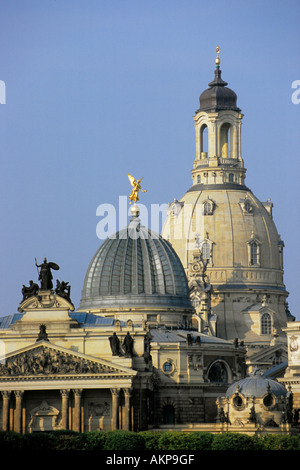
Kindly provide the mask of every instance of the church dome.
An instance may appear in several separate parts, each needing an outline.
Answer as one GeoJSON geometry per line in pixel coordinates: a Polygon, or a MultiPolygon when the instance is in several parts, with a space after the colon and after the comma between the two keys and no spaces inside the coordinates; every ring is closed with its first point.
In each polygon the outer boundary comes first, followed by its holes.
{"type": "Polygon", "coordinates": [[[169,215],[162,234],[166,239],[170,239],[181,260],[185,260],[186,269],[192,261],[192,251],[186,252],[187,248],[200,248],[203,243],[208,244],[209,257],[208,270],[212,275],[211,280],[212,284],[247,284],[267,286],[272,286],[277,289],[283,287],[281,249],[280,238],[271,213],[271,202],[262,203],[247,186],[231,183],[219,185],[209,185],[201,184],[192,186],[178,202],[181,206],[184,213],[182,217],[169,215]],[[181,220],[186,217],[190,221],[185,230],[185,244],[179,236],[179,231],[182,227],[181,220]],[[251,268],[256,273],[252,276],[248,275],[251,268]],[[219,275],[216,271],[224,270],[223,276],[219,275]],[[244,269],[248,274],[242,274],[244,269]],[[264,274],[258,276],[258,271],[264,274]]]}
{"type": "Polygon", "coordinates": [[[234,91],[227,87],[227,82],[223,81],[221,77],[221,70],[217,67],[215,71],[215,77],[213,81],[209,85],[210,88],[206,90],[201,94],[199,98],[200,106],[199,110],[204,111],[208,111],[231,110],[240,111],[237,105],[237,96],[234,91]]]}
{"type": "Polygon", "coordinates": [[[117,310],[132,309],[161,310],[186,310],[192,312],[186,275],[180,260],[168,241],[164,240],[161,236],[143,226],[137,217],[133,217],[129,225],[106,240],[97,251],[91,261],[85,277],[80,306],[80,310],[113,309],[117,310]]]}
{"type": "Polygon", "coordinates": [[[287,391],[284,385],[272,379],[266,378],[258,371],[252,375],[241,380],[231,385],[228,389],[226,393],[226,397],[230,397],[234,395],[238,392],[246,397],[256,397],[256,398],[265,396],[268,393],[270,393],[277,397],[284,397],[287,395],[287,391]]]}
{"type": "Polygon", "coordinates": [[[272,341],[286,341],[284,329],[292,317],[287,315],[286,306],[287,293],[283,278],[283,244],[273,219],[273,204],[270,199],[262,203],[245,184],[246,169],[242,155],[241,132],[243,114],[236,106],[236,94],[226,87],[227,83],[222,80],[218,57],[214,81],[210,83],[210,88],[200,95],[200,107],[194,117],[196,140],[196,154],[192,170],[192,187],[183,195],[168,206],[167,217],[161,235],[170,242],[177,253],[185,269],[192,290],[191,295],[196,311],[195,320],[202,332],[208,327],[220,337],[230,340],[238,338],[248,344],[268,344],[272,341]],[[207,311],[212,314],[212,320],[203,309],[203,287],[207,288],[206,284],[211,287],[210,296],[206,302],[209,306],[207,311]]]}

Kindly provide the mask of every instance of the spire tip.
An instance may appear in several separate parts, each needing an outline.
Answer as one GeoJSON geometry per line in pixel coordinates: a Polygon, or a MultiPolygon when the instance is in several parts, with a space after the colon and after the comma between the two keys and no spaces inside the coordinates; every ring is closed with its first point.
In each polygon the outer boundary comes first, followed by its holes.
{"type": "Polygon", "coordinates": [[[220,49],[220,48],[221,47],[217,46],[216,49],[217,56],[215,60],[216,66],[218,69],[220,65],[219,53],[220,49]]]}

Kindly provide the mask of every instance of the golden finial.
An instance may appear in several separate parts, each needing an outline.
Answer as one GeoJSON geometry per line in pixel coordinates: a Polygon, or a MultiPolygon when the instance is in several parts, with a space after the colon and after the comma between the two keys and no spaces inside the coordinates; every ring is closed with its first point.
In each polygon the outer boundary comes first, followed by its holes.
{"type": "Polygon", "coordinates": [[[219,67],[220,63],[219,55],[220,47],[218,46],[217,45],[216,50],[217,56],[215,60],[216,66],[219,67]]]}
{"type": "Polygon", "coordinates": [[[130,201],[130,205],[133,201],[136,205],[136,203],[139,199],[139,191],[146,192],[148,191],[142,189],[140,184],[143,178],[139,179],[140,180],[135,180],[135,178],[129,174],[128,173],[128,177],[131,184],[133,188],[131,193],[129,197],[130,201]]]}

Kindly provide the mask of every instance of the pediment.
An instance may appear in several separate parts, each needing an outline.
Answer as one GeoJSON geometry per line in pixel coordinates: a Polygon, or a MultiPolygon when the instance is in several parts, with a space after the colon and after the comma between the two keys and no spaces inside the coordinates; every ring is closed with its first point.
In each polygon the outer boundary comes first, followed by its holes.
{"type": "Polygon", "coordinates": [[[271,309],[268,305],[265,305],[261,303],[257,304],[254,304],[247,307],[243,310],[242,309],[242,313],[258,313],[261,315],[265,313],[268,313],[272,315],[275,315],[275,311],[271,309]]]}
{"type": "Polygon", "coordinates": [[[38,295],[34,295],[28,298],[21,303],[18,309],[19,312],[24,312],[32,310],[54,309],[61,310],[74,311],[74,305],[67,299],[61,296],[50,291],[39,291],[38,295]]]}
{"type": "Polygon", "coordinates": [[[287,349],[286,345],[285,345],[281,343],[278,345],[264,349],[263,349],[257,353],[251,355],[250,360],[251,358],[251,363],[261,363],[263,362],[272,364],[275,361],[280,357],[282,362],[286,361],[288,356],[287,349]]]}
{"type": "Polygon", "coordinates": [[[57,346],[52,344],[47,341],[40,341],[31,346],[11,353],[0,359],[0,378],[15,377],[23,378],[26,377],[36,378],[75,376],[90,376],[94,377],[99,376],[123,376],[132,377],[137,374],[134,370],[97,358],[80,353],[77,353],[69,349],[57,346]]]}

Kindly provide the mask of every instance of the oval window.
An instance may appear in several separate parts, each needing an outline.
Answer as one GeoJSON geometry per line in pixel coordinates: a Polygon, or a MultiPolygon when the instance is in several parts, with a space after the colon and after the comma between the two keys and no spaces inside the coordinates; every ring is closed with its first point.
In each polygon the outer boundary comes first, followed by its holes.
{"type": "Polygon", "coordinates": [[[241,397],[242,396],[237,395],[237,397],[236,395],[233,401],[234,406],[237,408],[241,408],[243,405],[243,401],[241,397]]]}
{"type": "Polygon", "coordinates": [[[269,407],[273,405],[274,401],[273,396],[270,394],[269,394],[264,397],[263,402],[264,406],[269,407]]]}

